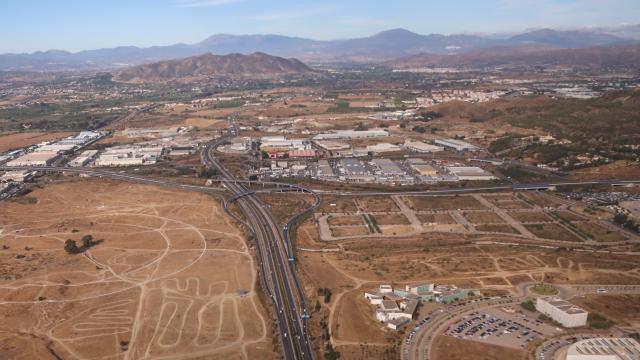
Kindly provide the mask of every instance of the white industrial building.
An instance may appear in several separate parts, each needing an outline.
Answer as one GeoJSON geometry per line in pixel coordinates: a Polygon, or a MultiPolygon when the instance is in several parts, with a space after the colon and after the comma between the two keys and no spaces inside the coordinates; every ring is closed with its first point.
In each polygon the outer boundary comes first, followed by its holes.
{"type": "Polygon", "coordinates": [[[267,151],[272,150],[280,150],[284,151],[293,150],[305,150],[310,148],[310,145],[308,141],[303,139],[288,139],[283,136],[265,136],[260,139],[261,144],[260,146],[261,150],[267,151]]]}
{"type": "Polygon", "coordinates": [[[578,307],[567,301],[554,297],[550,297],[548,298],[537,298],[536,303],[536,309],[560,324],[568,328],[584,326],[587,324],[587,320],[588,312],[578,307]]]}
{"type": "Polygon", "coordinates": [[[55,151],[39,151],[35,152],[31,152],[17,158],[8,162],[6,166],[48,166],[50,165],[60,158],[60,154],[55,151]]]}
{"type": "Polygon", "coordinates": [[[479,167],[463,167],[453,166],[451,167],[445,167],[449,172],[460,180],[474,180],[478,181],[483,180],[492,180],[496,178],[490,173],[479,167]]]}
{"type": "Polygon", "coordinates": [[[585,340],[579,341],[571,345],[567,351],[566,360],[635,360],[640,359],[640,345],[634,338],[594,338],[585,340]]]}
{"type": "Polygon", "coordinates": [[[335,130],[330,132],[317,134],[312,140],[346,139],[366,138],[375,137],[385,137],[389,136],[389,132],[387,130],[378,128],[366,130],[335,130]]]}
{"type": "Polygon", "coordinates": [[[83,152],[82,152],[79,156],[72,160],[68,163],[68,166],[73,167],[82,167],[88,165],[95,157],[98,153],[98,151],[96,150],[87,150],[83,152]]]}
{"type": "Polygon", "coordinates": [[[380,143],[372,145],[368,145],[366,148],[367,152],[377,153],[394,152],[401,151],[401,148],[397,145],[389,143],[383,143],[385,142],[381,143],[380,143]]]}
{"type": "Polygon", "coordinates": [[[438,139],[434,141],[435,144],[440,145],[446,148],[450,148],[459,151],[473,151],[478,150],[478,147],[469,143],[460,140],[452,139],[438,139]]]}
{"type": "Polygon", "coordinates": [[[164,146],[150,146],[146,147],[132,146],[118,146],[105,150],[95,161],[93,166],[122,166],[145,165],[154,164],[161,157],[164,150],[164,146]]]}
{"type": "Polygon", "coordinates": [[[444,147],[425,143],[420,141],[414,141],[410,139],[406,139],[404,145],[405,148],[411,151],[423,153],[430,153],[444,151],[444,147]]]}

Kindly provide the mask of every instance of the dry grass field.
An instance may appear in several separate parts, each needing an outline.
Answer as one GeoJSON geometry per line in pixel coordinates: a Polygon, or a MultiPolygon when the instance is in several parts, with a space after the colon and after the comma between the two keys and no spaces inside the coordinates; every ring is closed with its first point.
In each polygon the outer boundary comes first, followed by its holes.
{"type": "Polygon", "coordinates": [[[129,359],[158,358],[180,354],[182,358],[273,358],[269,320],[256,294],[256,268],[251,254],[239,232],[223,213],[216,200],[206,195],[100,180],[66,182],[47,186],[30,194],[38,203],[23,205],[13,202],[0,203],[0,313],[0,352],[9,358],[26,359],[129,359]],[[63,250],[65,239],[77,240],[89,233],[98,243],[78,254],[68,254],[63,250]]]}
{"type": "Polygon", "coordinates": [[[612,320],[618,324],[637,328],[640,327],[640,295],[623,295],[596,294],[592,295],[587,295],[583,297],[578,297],[573,299],[574,302],[588,311],[600,314],[612,320]]]}
{"type": "Polygon", "coordinates": [[[452,337],[442,335],[435,338],[432,351],[433,358],[437,360],[517,360],[526,358],[526,352],[519,350],[473,341],[457,339],[452,337]]]}
{"type": "Polygon", "coordinates": [[[461,196],[446,196],[424,197],[417,196],[413,197],[406,197],[402,199],[415,211],[433,210],[478,210],[487,209],[477,200],[470,196],[463,195],[461,196]]]}
{"type": "Polygon", "coordinates": [[[16,133],[0,135],[0,152],[5,152],[14,149],[20,148],[31,145],[40,143],[46,141],[50,141],[59,139],[75,134],[71,132],[48,132],[44,133],[38,132],[25,132],[23,133],[16,133]]]}

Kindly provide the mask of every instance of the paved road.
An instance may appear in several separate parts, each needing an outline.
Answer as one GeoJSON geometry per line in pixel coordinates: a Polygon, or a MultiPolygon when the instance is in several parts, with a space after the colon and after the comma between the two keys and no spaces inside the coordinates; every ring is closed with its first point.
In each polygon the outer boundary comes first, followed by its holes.
{"type": "MultiPolygon", "coordinates": [[[[314,356],[309,338],[306,315],[307,311],[302,291],[296,275],[294,263],[295,259],[288,232],[290,227],[303,213],[295,215],[281,232],[268,207],[255,194],[235,179],[215,157],[216,149],[224,139],[218,139],[210,143],[201,154],[202,160],[205,165],[218,171],[223,179],[222,184],[235,195],[235,201],[243,213],[254,236],[263,287],[272,299],[281,341],[283,352],[285,359],[313,359],[314,356]]],[[[237,134],[232,123],[230,127],[230,136],[237,134]]],[[[316,204],[305,212],[312,211],[319,202],[316,195],[316,204]]],[[[225,201],[225,210],[228,210],[228,203],[225,201]]]]}

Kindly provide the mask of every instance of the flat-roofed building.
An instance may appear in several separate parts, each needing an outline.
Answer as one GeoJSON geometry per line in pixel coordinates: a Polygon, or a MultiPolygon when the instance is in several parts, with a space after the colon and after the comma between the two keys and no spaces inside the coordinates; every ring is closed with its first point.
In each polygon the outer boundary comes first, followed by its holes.
{"type": "Polygon", "coordinates": [[[565,360],[635,360],[640,359],[640,345],[634,338],[594,338],[579,341],[571,345],[567,351],[565,360]]]}
{"type": "Polygon", "coordinates": [[[68,163],[69,166],[74,167],[80,167],[88,165],[95,157],[99,151],[95,150],[87,150],[83,152],[77,157],[68,163]]]}
{"type": "Polygon", "coordinates": [[[437,145],[440,145],[446,148],[450,148],[459,151],[473,151],[478,150],[478,147],[464,141],[453,139],[438,139],[433,142],[437,145]]]}
{"type": "Polygon", "coordinates": [[[444,147],[425,143],[420,141],[414,141],[410,139],[406,139],[404,145],[407,150],[423,153],[430,153],[444,151],[444,147]]]}
{"type": "Polygon", "coordinates": [[[317,134],[312,140],[342,139],[366,138],[375,137],[385,137],[389,136],[389,132],[385,129],[375,128],[376,129],[362,130],[335,130],[331,132],[317,134]]]}
{"type": "Polygon", "coordinates": [[[48,166],[50,165],[60,158],[60,154],[56,151],[39,151],[35,152],[27,153],[26,154],[8,162],[6,166],[48,166]]]}
{"type": "Polygon", "coordinates": [[[335,173],[333,169],[327,160],[319,160],[317,164],[316,171],[316,177],[319,178],[332,179],[336,177],[335,173]]]}
{"type": "Polygon", "coordinates": [[[433,177],[438,175],[437,169],[432,166],[433,165],[425,164],[412,164],[411,167],[413,169],[417,172],[422,176],[429,176],[433,177]]]}
{"type": "Polygon", "coordinates": [[[379,143],[374,145],[370,145],[366,147],[367,152],[377,153],[394,152],[401,151],[401,150],[400,146],[394,144],[388,143],[379,143]]]}
{"type": "Polygon", "coordinates": [[[481,168],[477,167],[461,167],[453,166],[451,167],[447,167],[447,169],[451,174],[455,176],[460,180],[492,180],[496,178],[490,173],[481,168]]]}
{"type": "Polygon", "coordinates": [[[395,162],[390,159],[383,158],[379,159],[373,159],[371,162],[379,168],[383,175],[390,176],[398,176],[406,174],[395,162]]]}
{"type": "Polygon", "coordinates": [[[587,323],[588,312],[581,308],[580,308],[569,302],[555,297],[550,297],[546,298],[537,298],[536,303],[536,309],[540,312],[548,316],[567,328],[585,326],[587,323]]]}

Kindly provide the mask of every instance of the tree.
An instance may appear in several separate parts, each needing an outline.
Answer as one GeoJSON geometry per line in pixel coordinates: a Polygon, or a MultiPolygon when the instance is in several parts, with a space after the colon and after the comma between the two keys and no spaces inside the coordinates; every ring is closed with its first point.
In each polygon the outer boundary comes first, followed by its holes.
{"type": "Polygon", "coordinates": [[[86,235],[82,237],[83,248],[89,248],[94,245],[92,235],[86,235]]]}
{"type": "Polygon", "coordinates": [[[627,223],[628,217],[626,214],[621,213],[616,213],[613,220],[616,224],[621,225],[625,224],[626,221],[627,223]]]}
{"type": "Polygon", "coordinates": [[[69,254],[75,254],[79,252],[79,250],[75,241],[70,239],[67,239],[65,242],[64,250],[69,254]]]}

